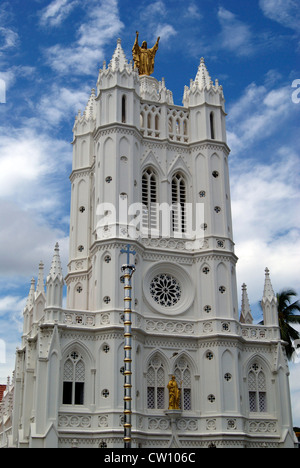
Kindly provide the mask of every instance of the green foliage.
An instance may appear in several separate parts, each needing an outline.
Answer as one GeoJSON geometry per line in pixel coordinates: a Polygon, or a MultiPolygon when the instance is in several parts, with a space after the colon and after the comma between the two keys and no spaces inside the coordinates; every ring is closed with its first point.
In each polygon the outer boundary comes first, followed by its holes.
{"type": "Polygon", "coordinates": [[[277,293],[278,309],[279,324],[281,333],[281,338],[287,343],[286,350],[287,356],[290,361],[294,352],[293,341],[300,339],[300,334],[292,325],[300,324],[300,301],[292,301],[298,294],[292,289],[288,289],[277,293]]]}

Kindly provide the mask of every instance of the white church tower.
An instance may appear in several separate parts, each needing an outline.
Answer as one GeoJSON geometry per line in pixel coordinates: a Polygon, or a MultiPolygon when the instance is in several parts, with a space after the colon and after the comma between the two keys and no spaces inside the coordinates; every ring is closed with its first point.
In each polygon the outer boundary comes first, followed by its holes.
{"type": "Polygon", "coordinates": [[[67,307],[62,306],[63,277],[57,244],[44,292],[43,267],[41,263],[37,291],[33,280],[24,314],[23,346],[17,351],[13,427],[7,445],[21,447],[123,448],[124,400],[124,294],[121,268],[127,258],[121,251],[129,243],[136,252],[132,280],[132,361],[131,448],[278,447],[294,447],[287,362],[279,331],[275,296],[267,270],[263,299],[264,325],[254,325],[245,284],[243,290],[241,321],[239,316],[236,280],[236,261],[232,228],[225,104],[222,86],[212,81],[202,58],[195,79],[184,89],[183,106],[174,105],[171,91],[154,77],[139,74],[128,61],[119,40],[109,65],[104,64],[83,114],[79,111],[74,124],[69,263],[65,281],[67,289],[67,307]],[[169,409],[169,393],[167,386],[173,375],[181,390],[178,410],[169,409]]]}

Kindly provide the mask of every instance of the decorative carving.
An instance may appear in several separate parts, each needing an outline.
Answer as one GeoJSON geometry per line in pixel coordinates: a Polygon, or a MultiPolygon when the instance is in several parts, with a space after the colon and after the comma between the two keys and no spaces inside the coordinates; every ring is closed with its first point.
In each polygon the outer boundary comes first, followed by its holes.
{"type": "Polygon", "coordinates": [[[64,414],[59,416],[58,421],[58,426],[61,427],[79,428],[83,429],[87,429],[91,427],[91,416],[70,415],[69,415],[64,414]]]}
{"type": "Polygon", "coordinates": [[[195,328],[194,324],[185,322],[181,322],[177,321],[175,322],[165,321],[159,320],[161,321],[150,320],[146,320],[146,330],[148,331],[161,333],[162,332],[173,333],[190,335],[195,333],[195,328]]]}

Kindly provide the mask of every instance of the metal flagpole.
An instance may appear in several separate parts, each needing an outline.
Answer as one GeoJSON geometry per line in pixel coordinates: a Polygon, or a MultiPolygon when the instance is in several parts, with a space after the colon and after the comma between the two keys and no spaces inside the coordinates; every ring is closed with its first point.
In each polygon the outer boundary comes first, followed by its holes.
{"type": "Polygon", "coordinates": [[[131,279],[136,267],[130,263],[130,255],[136,255],[136,251],[132,250],[130,244],[128,244],[126,249],[121,249],[121,253],[127,253],[127,263],[122,266],[121,270],[123,274],[124,282],[124,448],[130,449],[131,447],[132,410],[132,396],[131,392],[132,386],[132,353],[131,355],[132,347],[131,312],[132,290],[131,279]]]}

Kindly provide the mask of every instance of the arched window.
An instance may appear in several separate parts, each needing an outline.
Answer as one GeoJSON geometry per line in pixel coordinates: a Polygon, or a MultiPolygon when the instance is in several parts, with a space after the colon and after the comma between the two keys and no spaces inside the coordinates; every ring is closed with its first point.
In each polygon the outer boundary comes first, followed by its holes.
{"type": "Polygon", "coordinates": [[[155,355],[151,360],[148,366],[147,375],[147,409],[165,409],[165,390],[166,386],[164,365],[159,355],[155,355]]]}
{"type": "Polygon", "coordinates": [[[70,405],[84,405],[84,396],[85,374],[85,366],[82,357],[75,350],[68,355],[64,365],[63,382],[63,404],[70,405]]]}
{"type": "Polygon", "coordinates": [[[181,389],[181,393],[180,408],[186,411],[190,411],[192,409],[191,392],[191,372],[188,364],[185,358],[180,358],[178,362],[176,363],[175,367],[174,376],[175,374],[176,381],[181,389]]]}
{"type": "Polygon", "coordinates": [[[183,131],[185,137],[186,136],[188,135],[188,131],[187,120],[185,119],[183,123],[184,133],[183,131]]]}
{"type": "Polygon", "coordinates": [[[262,369],[261,365],[255,362],[251,367],[248,376],[248,381],[249,403],[249,408],[250,412],[267,412],[267,401],[266,384],[266,380],[265,375],[262,369]]]}
{"type": "Polygon", "coordinates": [[[183,233],[186,232],[186,183],[184,178],[181,173],[176,173],[172,179],[172,218],[173,232],[183,233]]]}
{"type": "Polygon", "coordinates": [[[141,128],[144,128],[145,124],[144,119],[144,114],[145,113],[141,112],[140,117],[140,124],[141,128]]]}
{"type": "Polygon", "coordinates": [[[215,131],[214,118],[214,114],[212,111],[210,114],[210,127],[211,139],[215,139],[215,131]]]}
{"type": "Polygon", "coordinates": [[[159,130],[159,117],[157,114],[155,117],[155,130],[159,131],[157,130],[159,130]]]}
{"type": "Polygon", "coordinates": [[[122,97],[122,123],[126,123],[126,97],[124,94],[122,97]]]}
{"type": "Polygon", "coordinates": [[[155,172],[152,168],[148,168],[143,172],[142,179],[142,193],[143,213],[142,220],[143,228],[146,229],[157,228],[157,214],[158,216],[157,201],[158,198],[157,193],[157,176],[155,172]]]}

